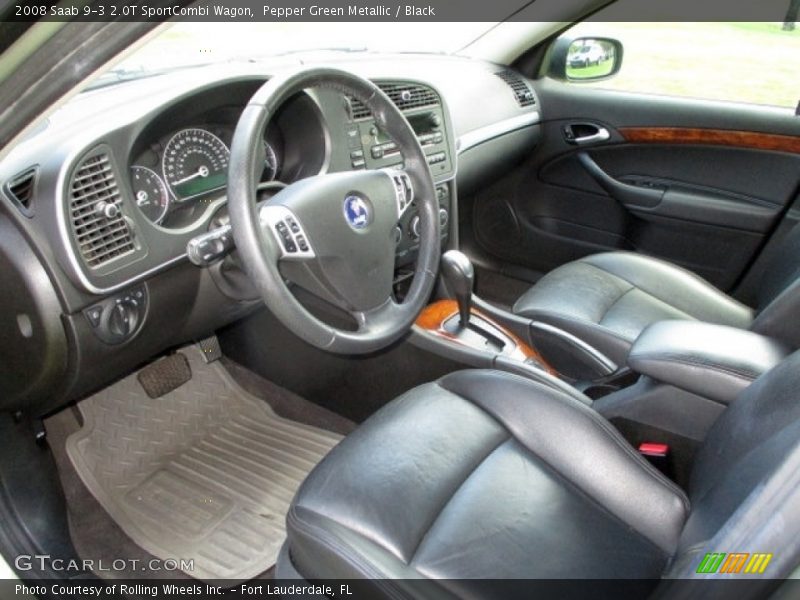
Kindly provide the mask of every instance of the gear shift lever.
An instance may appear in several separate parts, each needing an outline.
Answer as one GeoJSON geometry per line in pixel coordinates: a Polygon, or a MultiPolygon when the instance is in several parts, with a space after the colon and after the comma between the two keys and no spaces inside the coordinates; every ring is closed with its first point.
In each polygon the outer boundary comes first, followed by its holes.
{"type": "Polygon", "coordinates": [[[467,327],[469,323],[474,279],[474,271],[472,263],[466,255],[457,250],[450,250],[443,254],[441,260],[441,272],[448,290],[453,293],[459,306],[460,321],[461,327],[467,327]]]}

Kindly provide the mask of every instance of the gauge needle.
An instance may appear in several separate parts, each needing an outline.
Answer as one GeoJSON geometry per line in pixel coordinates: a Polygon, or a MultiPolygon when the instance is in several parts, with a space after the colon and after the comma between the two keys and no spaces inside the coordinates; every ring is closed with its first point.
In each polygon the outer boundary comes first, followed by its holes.
{"type": "Polygon", "coordinates": [[[209,175],[209,171],[208,167],[204,166],[200,166],[196,172],[178,181],[172,183],[172,185],[176,186],[194,179],[198,177],[206,177],[209,175]]]}

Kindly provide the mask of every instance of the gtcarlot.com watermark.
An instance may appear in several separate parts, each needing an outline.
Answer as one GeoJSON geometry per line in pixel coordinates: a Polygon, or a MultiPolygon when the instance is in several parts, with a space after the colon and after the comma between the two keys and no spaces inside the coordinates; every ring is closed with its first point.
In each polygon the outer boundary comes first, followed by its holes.
{"type": "Polygon", "coordinates": [[[96,573],[105,572],[145,571],[158,572],[166,572],[179,571],[190,572],[194,571],[194,559],[158,559],[154,558],[149,560],[127,559],[115,559],[110,561],[101,559],[69,560],[54,558],[49,555],[21,555],[15,558],[14,565],[18,571],[23,572],[34,570],[48,570],[68,574],[92,571],[96,573]]]}

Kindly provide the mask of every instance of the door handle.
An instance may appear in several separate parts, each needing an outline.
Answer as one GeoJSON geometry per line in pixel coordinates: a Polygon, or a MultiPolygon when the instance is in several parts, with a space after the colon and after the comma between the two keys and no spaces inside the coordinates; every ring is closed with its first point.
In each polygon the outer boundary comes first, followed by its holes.
{"type": "Polygon", "coordinates": [[[585,145],[605,141],[610,139],[610,134],[608,130],[600,127],[596,133],[575,138],[574,143],[581,145],[585,145]]]}
{"type": "Polygon", "coordinates": [[[565,140],[570,144],[583,146],[597,143],[609,140],[611,136],[608,129],[594,123],[583,122],[581,123],[571,123],[564,126],[563,131],[565,140]]]}

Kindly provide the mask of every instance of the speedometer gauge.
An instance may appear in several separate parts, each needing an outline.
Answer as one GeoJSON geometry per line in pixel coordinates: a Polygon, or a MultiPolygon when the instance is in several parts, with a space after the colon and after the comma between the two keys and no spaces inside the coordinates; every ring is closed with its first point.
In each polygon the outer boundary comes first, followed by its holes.
{"type": "Polygon", "coordinates": [[[163,155],[163,169],[164,177],[176,201],[180,202],[205,193],[222,188],[226,185],[230,151],[222,140],[210,132],[203,129],[194,128],[183,130],[175,134],[166,145],[163,155]]]}
{"type": "Polygon", "coordinates": [[[131,182],[137,206],[142,213],[151,221],[157,224],[162,221],[168,210],[170,200],[167,188],[160,176],[149,168],[141,166],[131,166],[131,182]]]}

